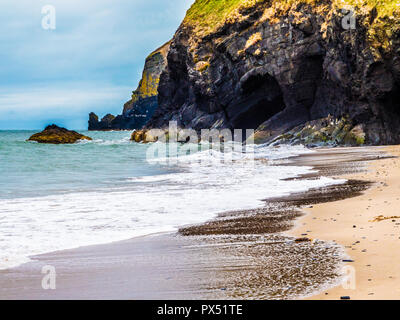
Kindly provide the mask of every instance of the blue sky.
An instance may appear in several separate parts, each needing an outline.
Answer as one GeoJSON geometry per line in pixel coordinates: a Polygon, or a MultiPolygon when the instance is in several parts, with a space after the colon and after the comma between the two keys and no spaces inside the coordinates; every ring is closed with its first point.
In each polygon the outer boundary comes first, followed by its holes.
{"type": "Polygon", "coordinates": [[[0,130],[13,129],[41,129],[49,123],[55,123],[73,129],[87,129],[88,112],[93,111],[102,116],[107,113],[119,114],[140,80],[145,58],[150,52],[171,39],[193,0],[90,0],[86,1],[70,0],[0,0],[0,130]],[[44,16],[41,12],[44,5],[52,5],[56,10],[56,30],[46,30],[42,28],[42,20],[44,16]]]}

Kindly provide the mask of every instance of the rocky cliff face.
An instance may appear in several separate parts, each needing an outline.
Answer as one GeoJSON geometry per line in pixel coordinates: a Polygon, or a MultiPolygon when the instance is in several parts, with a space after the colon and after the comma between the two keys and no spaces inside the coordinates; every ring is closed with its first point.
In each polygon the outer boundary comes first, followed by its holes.
{"type": "Polygon", "coordinates": [[[400,143],[400,7],[398,1],[342,0],[247,0],[213,1],[197,0],[188,12],[184,21],[173,38],[167,59],[168,63],[160,78],[158,102],[159,106],[146,128],[165,128],[171,120],[177,121],[180,127],[199,130],[206,128],[231,128],[256,129],[255,140],[260,143],[276,141],[303,142],[308,139],[300,134],[312,134],[316,142],[346,144],[389,144],[400,143]],[[354,15],[356,22],[353,28],[351,11],[342,10],[345,3],[354,6],[354,15]]]}
{"type": "Polygon", "coordinates": [[[108,114],[99,121],[98,115],[92,113],[89,114],[89,130],[112,130],[141,129],[149,120],[153,116],[154,112],[158,106],[158,88],[160,76],[162,72],[165,68],[167,63],[166,59],[169,48],[170,42],[157,49],[148,56],[146,60],[141,80],[138,87],[132,94],[132,99],[125,103],[122,114],[115,117],[114,115],[108,114]]]}

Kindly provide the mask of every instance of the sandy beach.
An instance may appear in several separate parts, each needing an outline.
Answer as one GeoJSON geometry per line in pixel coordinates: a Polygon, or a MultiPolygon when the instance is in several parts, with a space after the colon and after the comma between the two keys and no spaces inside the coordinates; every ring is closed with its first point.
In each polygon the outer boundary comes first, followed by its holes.
{"type": "MultiPolygon", "coordinates": [[[[351,279],[343,286],[339,286],[310,298],[313,299],[339,299],[343,296],[348,296],[352,299],[400,299],[400,270],[398,266],[400,262],[400,253],[398,249],[400,242],[400,158],[390,158],[369,162],[366,171],[343,176],[348,179],[356,179],[374,182],[371,188],[363,194],[355,198],[321,204],[305,209],[306,215],[298,220],[295,229],[290,232],[291,235],[298,236],[309,230],[308,234],[309,238],[334,241],[346,248],[346,252],[353,262],[345,264],[354,268],[354,288],[351,279]]],[[[400,156],[400,146],[380,148],[386,153],[396,157],[400,156]]],[[[353,269],[348,269],[350,277],[353,269]]]]}
{"type": "Polygon", "coordinates": [[[316,167],[316,172],[300,179],[315,179],[322,175],[349,179],[346,183],[266,201],[266,207],[252,210],[222,213],[215,219],[204,224],[182,228],[179,233],[154,235],[125,241],[56,252],[33,257],[31,262],[12,269],[0,271],[0,299],[300,299],[306,297],[310,299],[339,299],[343,296],[349,296],[353,299],[391,299],[399,298],[400,271],[395,267],[400,255],[396,249],[400,239],[398,231],[400,220],[390,217],[400,215],[398,211],[400,180],[399,159],[392,157],[399,155],[400,147],[367,147],[354,148],[319,149],[318,152],[289,159],[289,163],[316,167]],[[353,266],[356,273],[355,289],[344,289],[339,282],[344,259],[355,260],[347,265],[353,266]],[[42,268],[47,265],[54,266],[57,272],[57,290],[42,290],[42,268]],[[387,219],[379,222],[370,222],[380,215],[387,219]],[[308,238],[314,240],[297,242],[297,238],[308,238]]]}
{"type": "Polygon", "coordinates": [[[148,301],[150,317],[198,317],[211,316],[255,318],[246,306],[259,304],[266,317],[273,301],[307,304],[314,301],[351,306],[357,300],[400,300],[400,0],[260,0],[86,1],[78,6],[72,1],[22,1],[0,0],[3,30],[0,34],[2,60],[0,94],[0,300],[107,300],[148,301]],[[192,314],[183,305],[204,305],[191,307],[192,314]]]}

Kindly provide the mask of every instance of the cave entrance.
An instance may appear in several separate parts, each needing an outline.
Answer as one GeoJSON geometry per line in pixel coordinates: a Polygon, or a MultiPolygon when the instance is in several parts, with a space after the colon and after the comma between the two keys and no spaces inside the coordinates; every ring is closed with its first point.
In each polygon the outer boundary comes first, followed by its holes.
{"type": "Polygon", "coordinates": [[[235,129],[256,129],[263,123],[279,112],[283,111],[286,107],[281,89],[277,81],[272,77],[268,75],[263,75],[257,74],[249,77],[242,85],[242,93],[240,98],[230,110],[229,110],[232,127],[235,129]]]}
{"type": "Polygon", "coordinates": [[[395,120],[399,121],[400,119],[400,83],[395,85],[390,95],[387,96],[385,100],[385,104],[388,109],[397,116],[397,119],[395,120]]]}

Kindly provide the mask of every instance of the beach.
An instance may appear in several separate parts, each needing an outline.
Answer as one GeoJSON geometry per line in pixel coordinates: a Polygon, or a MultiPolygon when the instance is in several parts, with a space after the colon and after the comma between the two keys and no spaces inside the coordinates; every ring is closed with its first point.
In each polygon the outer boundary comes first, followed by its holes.
{"type": "Polygon", "coordinates": [[[315,166],[316,172],[297,179],[316,179],[321,175],[347,179],[348,182],[268,200],[263,208],[222,213],[216,218],[205,223],[181,228],[178,233],[162,233],[109,244],[82,247],[77,249],[65,250],[32,257],[32,261],[15,268],[0,271],[0,298],[5,299],[304,299],[339,299],[345,295],[353,299],[394,299],[399,297],[398,284],[400,277],[396,265],[400,255],[395,250],[399,240],[397,218],[392,218],[377,222],[370,222],[378,216],[389,217],[400,215],[397,211],[399,200],[400,177],[399,160],[393,157],[399,155],[399,147],[365,147],[350,148],[320,149],[316,152],[291,158],[288,164],[315,166]],[[42,285],[42,268],[47,265],[54,266],[57,273],[57,286],[55,290],[43,290],[42,285]],[[346,264],[353,266],[356,273],[355,289],[345,289],[341,286],[343,268],[346,264]],[[354,260],[348,264],[344,260],[354,260]]]}
{"type": "MultiPolygon", "coordinates": [[[[298,236],[308,230],[312,231],[308,233],[311,238],[317,238],[334,241],[345,247],[350,259],[355,261],[345,264],[354,268],[355,275],[354,288],[347,288],[353,285],[349,282],[349,286],[339,286],[310,298],[313,299],[339,299],[344,296],[348,296],[352,299],[400,299],[400,271],[398,267],[400,260],[400,253],[398,249],[400,242],[400,208],[400,163],[399,158],[390,158],[369,162],[365,171],[345,176],[346,178],[373,181],[371,188],[358,197],[334,202],[321,204],[305,209],[306,215],[298,220],[296,228],[289,233],[298,236]]],[[[400,146],[380,148],[386,153],[396,157],[400,156],[400,146]]]]}
{"type": "MultiPolygon", "coordinates": [[[[16,1],[4,0],[1,11],[6,31],[2,33],[3,81],[0,92],[0,300],[146,300],[297,301],[400,300],[400,101],[400,0],[320,0],[230,0],[124,1],[88,1],[77,10],[73,1],[60,1],[46,5],[32,1],[16,6],[16,1]]],[[[217,304],[209,307],[209,315],[230,315],[217,304]]],[[[174,315],[164,307],[157,315],[174,315]]]]}

